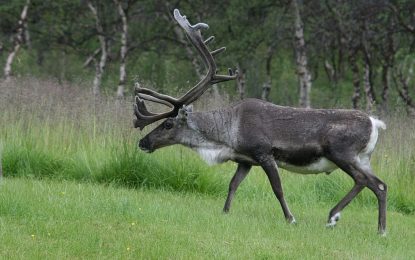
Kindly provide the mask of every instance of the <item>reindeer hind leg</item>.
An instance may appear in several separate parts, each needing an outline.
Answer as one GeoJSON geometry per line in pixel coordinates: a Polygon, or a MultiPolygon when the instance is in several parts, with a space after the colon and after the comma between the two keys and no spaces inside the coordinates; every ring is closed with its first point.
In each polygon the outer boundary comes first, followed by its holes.
{"type": "Polygon", "coordinates": [[[384,183],[373,174],[370,165],[369,157],[362,160],[355,158],[346,161],[343,154],[343,157],[331,158],[331,160],[350,176],[354,179],[355,184],[349,193],[337,204],[332,209],[329,214],[327,226],[334,227],[339,218],[341,210],[349,204],[360,192],[364,187],[368,187],[376,196],[378,200],[379,213],[378,220],[378,230],[380,234],[384,234],[386,229],[386,199],[387,187],[385,183],[384,183]]]}

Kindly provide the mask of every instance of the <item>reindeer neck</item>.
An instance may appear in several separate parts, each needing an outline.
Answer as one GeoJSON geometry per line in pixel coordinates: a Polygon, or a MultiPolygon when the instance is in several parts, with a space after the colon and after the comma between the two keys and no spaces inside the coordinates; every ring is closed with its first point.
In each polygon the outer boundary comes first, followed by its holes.
{"type": "Polygon", "coordinates": [[[231,146],[235,142],[238,119],[233,116],[232,110],[215,110],[217,111],[200,112],[196,112],[189,114],[188,122],[190,127],[199,132],[202,136],[206,137],[207,141],[213,142],[218,144],[231,146]]]}

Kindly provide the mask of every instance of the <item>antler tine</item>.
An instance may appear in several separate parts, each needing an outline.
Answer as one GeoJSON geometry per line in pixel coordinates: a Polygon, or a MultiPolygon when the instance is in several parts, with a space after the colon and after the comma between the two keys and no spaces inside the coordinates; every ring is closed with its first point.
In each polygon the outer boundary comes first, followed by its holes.
{"type": "Polygon", "coordinates": [[[169,96],[163,95],[153,91],[140,87],[138,83],[136,83],[135,91],[136,97],[135,95],[134,113],[136,117],[133,122],[135,127],[141,130],[146,126],[161,119],[168,117],[172,115],[177,112],[177,108],[172,103],[168,102],[177,100],[169,96]],[[143,100],[146,100],[154,102],[165,105],[173,109],[169,111],[164,113],[153,113],[149,112],[143,100]],[[145,94],[141,92],[146,92],[151,94],[145,94]]]}
{"type": "Polygon", "coordinates": [[[134,113],[136,117],[136,118],[133,123],[135,128],[140,128],[141,131],[145,126],[146,126],[161,119],[168,117],[176,113],[176,108],[174,107],[173,106],[171,110],[167,112],[158,114],[149,112],[144,102],[139,96],[135,96],[134,113]]]}
{"type": "Polygon", "coordinates": [[[207,45],[212,42],[215,38],[214,36],[211,36],[203,42],[205,43],[203,44],[207,45]]]}
{"type": "Polygon", "coordinates": [[[212,56],[214,56],[220,53],[225,51],[226,49],[226,47],[222,47],[214,51],[210,52],[212,56]]]}
{"type": "Polygon", "coordinates": [[[152,96],[140,93],[138,93],[138,97],[139,97],[145,100],[150,101],[161,104],[168,106],[172,108],[174,107],[174,105],[164,100],[159,99],[152,96]]]}
{"type": "MultiPolygon", "coordinates": [[[[138,87],[140,86],[137,84],[135,89],[135,93],[136,95],[140,94],[144,94],[148,96],[151,96],[159,100],[162,100],[174,105],[178,104],[179,102],[177,99],[170,96],[169,95],[161,94],[157,92],[150,89],[138,87]]],[[[153,101],[152,99],[151,101],[153,101]]]]}

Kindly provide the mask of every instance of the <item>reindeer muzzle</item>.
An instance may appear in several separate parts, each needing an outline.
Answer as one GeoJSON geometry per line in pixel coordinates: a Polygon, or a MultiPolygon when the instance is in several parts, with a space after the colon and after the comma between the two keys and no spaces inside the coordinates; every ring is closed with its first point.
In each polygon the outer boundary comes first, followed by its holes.
{"type": "Polygon", "coordinates": [[[152,148],[148,138],[144,138],[139,141],[139,145],[138,145],[141,150],[148,153],[151,153],[155,150],[153,149],[152,148]]]}

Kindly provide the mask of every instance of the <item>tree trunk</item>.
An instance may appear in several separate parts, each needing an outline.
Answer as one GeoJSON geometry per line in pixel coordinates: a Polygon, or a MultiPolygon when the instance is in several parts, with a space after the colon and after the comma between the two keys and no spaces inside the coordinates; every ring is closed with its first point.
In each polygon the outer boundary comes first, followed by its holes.
{"type": "Polygon", "coordinates": [[[295,20],[295,31],[294,44],[296,56],[297,69],[297,73],[299,81],[299,93],[300,91],[299,105],[302,107],[311,108],[310,93],[312,85],[311,79],[311,75],[307,67],[308,62],[306,53],[304,37],[303,25],[297,0],[292,0],[291,2],[294,14],[295,20]]]}
{"type": "Polygon", "coordinates": [[[238,65],[238,76],[236,80],[237,85],[237,89],[239,96],[240,100],[243,100],[245,97],[245,73],[246,73],[245,69],[241,68],[239,64],[238,65]]]}
{"type": "Polygon", "coordinates": [[[356,51],[351,51],[351,53],[349,59],[350,64],[352,73],[352,80],[354,88],[354,91],[352,97],[352,104],[354,109],[358,109],[359,107],[359,102],[361,97],[360,72],[359,67],[357,63],[356,56],[356,51]]]}
{"type": "Polygon", "coordinates": [[[404,102],[405,103],[407,112],[409,116],[415,117],[415,105],[410,95],[409,94],[409,86],[404,84],[401,89],[398,86],[398,91],[399,95],[404,102]]]}
{"type": "Polygon", "coordinates": [[[267,76],[266,82],[264,82],[262,90],[261,99],[267,101],[269,100],[269,96],[271,88],[271,83],[272,85],[271,78],[270,76],[267,76]]]}
{"type": "Polygon", "coordinates": [[[398,92],[399,95],[404,102],[405,103],[407,112],[409,116],[415,117],[415,104],[412,99],[409,93],[409,86],[411,78],[413,78],[413,68],[415,61],[413,61],[409,66],[408,71],[408,75],[404,78],[402,71],[402,65],[401,67],[397,69],[397,74],[393,76],[396,88],[397,88],[398,92]],[[398,86],[402,84],[402,87],[398,86]],[[398,79],[395,78],[398,77],[398,79]]]}
{"type": "Polygon", "coordinates": [[[9,81],[12,73],[12,64],[16,55],[20,48],[23,41],[25,25],[27,21],[27,17],[28,9],[30,4],[30,0],[27,0],[26,3],[23,8],[18,23],[18,27],[17,32],[14,38],[14,45],[11,52],[8,55],[4,69],[4,75],[5,81],[9,81]]]}
{"type": "Polygon", "coordinates": [[[369,63],[367,62],[365,62],[364,75],[364,87],[366,99],[366,111],[370,112],[373,111],[373,106],[375,103],[374,95],[373,94],[373,88],[371,80],[371,67],[369,63]]]}
{"type": "Polygon", "coordinates": [[[7,58],[6,63],[4,69],[4,77],[5,81],[9,81],[11,77],[11,72],[12,68],[11,67],[14,60],[16,54],[20,48],[20,43],[16,42],[15,41],[13,49],[9,54],[7,58]]]}
{"type": "Polygon", "coordinates": [[[330,82],[332,86],[336,86],[337,84],[337,80],[336,71],[331,63],[326,59],[324,63],[324,65],[325,71],[330,82]]]}
{"type": "Polygon", "coordinates": [[[88,6],[94,16],[96,28],[98,35],[99,43],[100,41],[101,55],[100,60],[95,62],[96,70],[95,77],[93,83],[93,92],[94,96],[99,97],[100,93],[102,78],[106,64],[107,56],[107,45],[100,19],[98,13],[97,9],[94,7],[90,1],[87,1],[88,6]]]}
{"type": "Polygon", "coordinates": [[[370,112],[374,110],[373,106],[376,102],[375,94],[373,84],[373,76],[372,59],[371,54],[369,48],[369,44],[366,39],[366,34],[368,30],[367,27],[367,23],[365,23],[365,28],[366,32],[364,32],[363,39],[363,50],[364,58],[363,56],[364,62],[364,77],[363,75],[364,83],[364,88],[366,100],[366,111],[370,112]]]}
{"type": "Polygon", "coordinates": [[[268,47],[268,48],[266,60],[266,81],[264,82],[262,90],[261,99],[264,100],[268,101],[272,83],[271,70],[271,65],[274,52],[274,48],[271,46],[268,47]]]}
{"type": "Polygon", "coordinates": [[[371,111],[373,110],[373,106],[375,102],[374,98],[373,97],[373,87],[370,79],[371,77],[371,72],[370,65],[367,63],[365,63],[365,67],[364,71],[363,80],[365,88],[366,106],[366,111],[370,112],[371,111]]]}
{"type": "Polygon", "coordinates": [[[382,111],[383,113],[387,113],[388,107],[388,103],[389,85],[389,65],[385,64],[382,67],[382,84],[383,86],[381,95],[382,101],[382,111]]]}
{"type": "Polygon", "coordinates": [[[353,78],[352,83],[353,81],[354,91],[352,97],[352,104],[354,109],[359,109],[359,103],[361,96],[360,76],[359,68],[357,64],[355,62],[352,66],[352,70],[353,78]]]}
{"type": "Polygon", "coordinates": [[[118,12],[121,18],[122,22],[121,44],[120,55],[120,75],[119,82],[117,90],[117,96],[118,100],[123,98],[125,94],[126,74],[126,62],[128,46],[127,47],[128,27],[128,22],[126,13],[122,6],[121,2],[118,0],[114,0],[114,1],[117,6],[118,12]]]}
{"type": "Polygon", "coordinates": [[[382,84],[383,86],[381,95],[382,101],[382,112],[387,114],[388,110],[388,100],[390,85],[390,80],[391,68],[395,68],[395,55],[397,51],[395,44],[394,35],[390,32],[395,32],[396,26],[394,19],[391,19],[389,25],[387,29],[388,32],[386,38],[387,42],[386,43],[386,48],[381,52],[383,57],[382,74],[382,84]]]}

